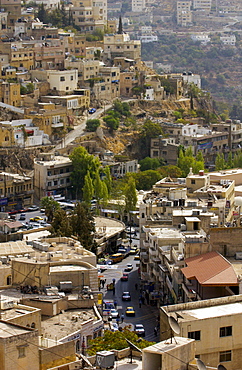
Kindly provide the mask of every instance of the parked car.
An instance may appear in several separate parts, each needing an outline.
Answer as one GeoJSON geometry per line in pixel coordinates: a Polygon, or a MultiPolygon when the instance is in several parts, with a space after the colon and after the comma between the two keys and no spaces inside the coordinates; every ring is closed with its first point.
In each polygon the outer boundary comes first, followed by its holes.
{"type": "Polygon", "coordinates": [[[127,273],[123,273],[122,278],[121,276],[121,281],[128,281],[129,274],[127,273]]]}
{"type": "Polygon", "coordinates": [[[96,109],[94,108],[90,108],[89,110],[89,114],[92,114],[96,112],[96,109]]]}
{"type": "Polygon", "coordinates": [[[131,306],[129,307],[127,307],[126,310],[126,316],[135,316],[135,311],[133,307],[131,306]]]}
{"type": "Polygon", "coordinates": [[[26,218],[26,214],[25,213],[21,213],[19,219],[20,220],[25,220],[26,218]]]}
{"type": "Polygon", "coordinates": [[[139,336],[143,336],[144,338],[145,334],[145,330],[143,324],[135,324],[134,332],[139,336]]]}
{"type": "Polygon", "coordinates": [[[111,309],[110,312],[110,316],[113,320],[113,318],[118,318],[119,316],[119,312],[115,309],[111,309]]]}
{"type": "Polygon", "coordinates": [[[126,265],[125,270],[125,271],[129,272],[132,271],[133,268],[132,263],[131,265],[130,263],[126,265]]]}
{"type": "Polygon", "coordinates": [[[134,260],[140,260],[140,258],[139,254],[137,254],[134,256],[134,260]]]}
{"type": "Polygon", "coordinates": [[[123,292],[122,296],[122,300],[125,301],[131,301],[131,296],[129,292],[123,292]]]}

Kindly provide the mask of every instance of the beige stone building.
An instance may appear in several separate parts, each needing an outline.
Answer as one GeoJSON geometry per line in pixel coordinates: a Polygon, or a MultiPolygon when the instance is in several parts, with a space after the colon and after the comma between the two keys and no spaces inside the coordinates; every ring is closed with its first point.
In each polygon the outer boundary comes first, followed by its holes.
{"type": "Polygon", "coordinates": [[[18,369],[23,369],[28,370],[39,369],[39,352],[38,331],[33,329],[29,329],[18,325],[3,321],[0,321],[0,354],[1,370],[18,369]]]}
{"type": "Polygon", "coordinates": [[[13,286],[28,285],[40,287],[49,286],[60,286],[60,282],[67,281],[71,281],[73,289],[77,288],[79,289],[85,286],[89,286],[92,291],[97,292],[98,290],[98,281],[96,263],[96,257],[93,253],[86,250],[80,245],[80,243],[70,238],[50,238],[41,242],[37,241],[32,245],[35,249],[35,257],[29,258],[17,258],[12,261],[12,282],[13,286]]]}
{"type": "Polygon", "coordinates": [[[57,156],[52,155],[47,153],[46,155],[42,155],[39,159],[35,159],[34,164],[34,187],[36,195],[40,200],[43,196],[48,196],[56,194],[66,195],[71,185],[70,177],[72,168],[72,163],[69,157],[57,156]]]}
{"type": "Polygon", "coordinates": [[[135,60],[135,61],[139,61],[141,57],[141,44],[140,40],[130,40],[130,38],[128,34],[123,33],[121,34],[110,34],[104,35],[104,57],[109,59],[114,60],[115,57],[123,57],[135,60]]]}
{"type": "Polygon", "coordinates": [[[207,365],[216,368],[219,363],[223,364],[227,370],[238,370],[241,366],[242,347],[240,337],[240,325],[242,314],[241,295],[236,296],[220,298],[175,305],[160,308],[160,326],[162,329],[160,336],[161,340],[168,338],[169,328],[167,319],[167,315],[172,315],[176,320],[178,317],[178,322],[181,329],[181,336],[188,338],[195,339],[196,347],[196,355],[207,365]]]}

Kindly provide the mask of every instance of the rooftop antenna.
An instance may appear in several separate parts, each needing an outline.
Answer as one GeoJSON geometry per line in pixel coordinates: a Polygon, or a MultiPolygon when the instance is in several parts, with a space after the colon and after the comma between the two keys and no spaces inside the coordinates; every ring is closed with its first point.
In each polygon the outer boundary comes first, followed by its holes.
{"type": "Polygon", "coordinates": [[[171,330],[171,344],[172,342],[172,338],[174,337],[173,332],[178,335],[179,335],[181,330],[179,325],[176,319],[172,316],[168,316],[168,320],[171,330]]]}

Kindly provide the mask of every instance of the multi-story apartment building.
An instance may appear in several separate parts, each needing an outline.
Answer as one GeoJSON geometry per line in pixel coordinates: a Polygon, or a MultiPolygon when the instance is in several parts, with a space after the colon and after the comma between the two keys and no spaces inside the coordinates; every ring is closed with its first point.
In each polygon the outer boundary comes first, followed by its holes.
{"type": "Polygon", "coordinates": [[[69,157],[56,156],[49,154],[43,154],[41,159],[35,159],[34,164],[34,187],[36,196],[40,199],[45,196],[49,196],[53,195],[58,194],[66,195],[71,185],[70,178],[72,166],[72,163],[69,157]]]}
{"type": "Polygon", "coordinates": [[[61,95],[63,95],[67,93],[72,93],[76,88],[77,90],[78,76],[78,70],[76,69],[69,70],[63,70],[62,71],[56,70],[35,70],[31,72],[31,74],[32,78],[36,78],[40,81],[46,81],[49,83],[50,89],[54,93],[61,95]]]}
{"type": "Polygon", "coordinates": [[[34,52],[33,45],[31,44],[25,43],[21,41],[17,41],[19,42],[5,42],[0,44],[0,54],[7,54],[9,58],[9,62],[12,67],[15,67],[19,69],[23,68],[27,70],[32,70],[34,67],[34,52]]]}
{"type": "Polygon", "coordinates": [[[160,336],[161,340],[169,338],[169,326],[167,318],[170,315],[177,319],[183,337],[195,339],[196,347],[196,355],[208,366],[217,368],[219,363],[223,365],[229,370],[235,370],[240,368],[242,352],[240,337],[240,324],[242,316],[241,303],[241,295],[212,299],[167,306],[161,308],[160,315],[160,326],[162,329],[160,336]]]}
{"type": "Polygon", "coordinates": [[[99,69],[98,80],[94,84],[93,88],[93,92],[95,96],[98,100],[112,100],[119,97],[120,95],[120,69],[117,67],[102,67],[99,69]]]}
{"type": "Polygon", "coordinates": [[[42,42],[35,43],[34,52],[34,56],[35,68],[42,68],[46,70],[49,69],[63,69],[64,65],[65,53],[64,45],[61,45],[61,40],[57,40],[49,39],[51,40],[40,41],[42,42]]]}
{"type": "Polygon", "coordinates": [[[1,195],[0,202],[2,211],[9,211],[13,209],[23,209],[29,207],[33,202],[33,196],[34,192],[33,183],[33,178],[28,176],[22,176],[22,175],[5,172],[0,172],[0,197],[1,195]]]}
{"type": "Polygon", "coordinates": [[[192,1],[177,1],[177,24],[181,26],[187,26],[191,24],[192,22],[192,11],[191,9],[192,1]]]}
{"type": "Polygon", "coordinates": [[[4,81],[1,83],[0,90],[0,101],[6,104],[12,105],[13,106],[17,106],[17,107],[21,105],[20,85],[20,83],[17,83],[4,81]]]}
{"type": "Polygon", "coordinates": [[[211,10],[212,0],[193,0],[193,9],[196,10],[200,10],[209,12],[211,10]]]}
{"type": "Polygon", "coordinates": [[[140,40],[130,40],[130,38],[128,34],[123,33],[119,34],[118,33],[116,34],[112,34],[104,35],[104,57],[112,60],[116,57],[123,57],[137,61],[140,60],[141,56],[141,44],[140,40]]]}
{"type": "Polygon", "coordinates": [[[69,115],[74,112],[83,111],[89,107],[90,103],[90,90],[88,89],[77,89],[75,90],[74,91],[74,95],[54,96],[43,96],[42,95],[41,100],[48,103],[52,102],[56,104],[60,104],[61,106],[65,107],[67,115],[68,114],[69,115]]]}
{"type": "MultiPolygon", "coordinates": [[[[20,17],[21,19],[21,0],[1,0],[1,7],[2,11],[8,14],[7,19],[7,34],[13,35],[14,33],[14,29],[15,23],[20,17]]],[[[6,25],[6,22],[3,23],[6,25]]]]}
{"type": "Polygon", "coordinates": [[[25,109],[25,117],[32,120],[33,124],[45,133],[52,141],[62,138],[66,129],[68,123],[67,112],[66,108],[61,106],[57,106],[53,103],[49,102],[43,103],[39,102],[37,110],[25,109]]]}
{"type": "Polygon", "coordinates": [[[74,23],[80,28],[82,32],[89,32],[98,29],[104,30],[107,20],[107,1],[105,0],[96,1],[90,0],[84,0],[81,4],[78,0],[74,0],[70,9],[72,14],[74,23]]]}
{"type": "Polygon", "coordinates": [[[144,10],[146,6],[146,1],[144,0],[132,0],[132,12],[140,12],[144,11],[144,10]]]}
{"type": "Polygon", "coordinates": [[[81,86],[85,84],[89,79],[92,79],[98,76],[99,71],[101,64],[99,60],[95,60],[93,59],[87,60],[85,59],[81,60],[78,58],[72,57],[68,57],[70,58],[65,59],[65,68],[77,68],[78,70],[78,75],[80,83],[81,86]]]}

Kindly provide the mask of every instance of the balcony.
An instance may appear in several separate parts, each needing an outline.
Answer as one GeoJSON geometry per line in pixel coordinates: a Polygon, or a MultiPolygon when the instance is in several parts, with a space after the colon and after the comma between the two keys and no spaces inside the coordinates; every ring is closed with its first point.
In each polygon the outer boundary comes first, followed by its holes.
{"type": "Polygon", "coordinates": [[[143,263],[148,263],[149,259],[148,254],[145,252],[141,252],[140,254],[140,258],[143,263]]]}
{"type": "Polygon", "coordinates": [[[182,283],[182,288],[189,300],[190,299],[196,299],[197,294],[192,288],[188,286],[184,283],[182,283]]]}
{"type": "Polygon", "coordinates": [[[54,128],[63,128],[64,127],[64,123],[63,122],[60,122],[56,123],[52,123],[51,127],[54,128]]]}
{"type": "Polygon", "coordinates": [[[154,248],[150,248],[149,251],[149,255],[153,257],[157,257],[157,252],[154,248]]]}
{"type": "Polygon", "coordinates": [[[148,248],[149,248],[149,244],[150,245],[148,240],[143,240],[143,247],[148,248]]]}

